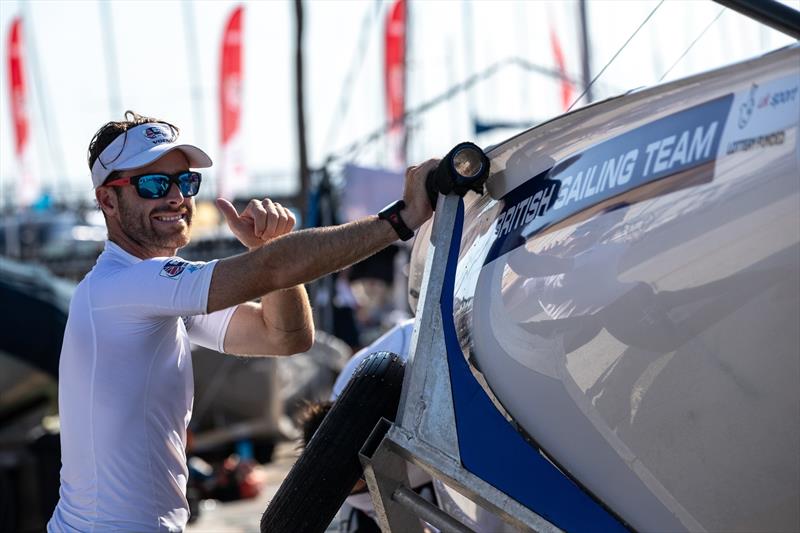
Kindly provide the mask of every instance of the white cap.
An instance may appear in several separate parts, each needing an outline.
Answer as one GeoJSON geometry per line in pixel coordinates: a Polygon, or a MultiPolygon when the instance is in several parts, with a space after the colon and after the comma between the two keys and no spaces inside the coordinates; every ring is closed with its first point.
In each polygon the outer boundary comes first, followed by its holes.
{"type": "Polygon", "coordinates": [[[177,144],[177,137],[169,126],[159,123],[146,123],[134,127],[121,134],[110,143],[97,158],[91,169],[94,188],[101,186],[111,173],[115,171],[130,170],[146,166],[175,149],[181,150],[187,158],[191,168],[206,168],[212,166],[212,160],[204,151],[190,144],[177,144]]]}

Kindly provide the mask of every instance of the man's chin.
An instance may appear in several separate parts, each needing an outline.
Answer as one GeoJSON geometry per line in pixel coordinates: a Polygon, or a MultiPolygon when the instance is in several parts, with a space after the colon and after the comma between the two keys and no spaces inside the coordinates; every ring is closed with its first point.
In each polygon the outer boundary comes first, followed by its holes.
{"type": "Polygon", "coordinates": [[[188,231],[178,236],[170,240],[170,247],[178,249],[184,247],[190,243],[190,237],[188,231]]]}
{"type": "Polygon", "coordinates": [[[186,246],[190,241],[189,229],[187,228],[179,232],[175,232],[168,234],[159,233],[158,238],[159,243],[162,248],[172,248],[177,249],[186,246]]]}

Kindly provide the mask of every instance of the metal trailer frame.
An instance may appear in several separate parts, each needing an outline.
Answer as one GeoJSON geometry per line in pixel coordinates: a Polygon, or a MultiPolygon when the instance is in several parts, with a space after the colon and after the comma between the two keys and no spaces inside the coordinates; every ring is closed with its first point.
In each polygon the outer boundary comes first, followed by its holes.
{"type": "Polygon", "coordinates": [[[422,532],[420,518],[443,531],[468,532],[473,530],[410,491],[405,462],[413,463],[518,529],[551,532],[564,530],[583,531],[596,529],[624,531],[627,527],[560,470],[518,432],[494,406],[469,370],[455,335],[452,316],[453,284],[463,222],[463,200],[455,194],[439,196],[425,268],[402,393],[395,424],[383,419],[376,427],[360,452],[360,457],[381,530],[385,532],[422,532]],[[476,428],[483,436],[476,437],[476,428]]]}

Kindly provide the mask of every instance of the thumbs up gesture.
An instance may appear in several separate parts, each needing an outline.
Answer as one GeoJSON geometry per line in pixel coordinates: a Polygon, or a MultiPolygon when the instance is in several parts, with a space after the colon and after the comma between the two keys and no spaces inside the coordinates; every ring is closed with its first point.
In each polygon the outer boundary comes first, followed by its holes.
{"type": "Polygon", "coordinates": [[[223,198],[218,198],[215,203],[224,216],[229,227],[242,244],[251,250],[258,248],[275,238],[290,232],[297,221],[291,211],[280,204],[267,198],[262,200],[252,199],[240,215],[230,201],[223,198]]]}

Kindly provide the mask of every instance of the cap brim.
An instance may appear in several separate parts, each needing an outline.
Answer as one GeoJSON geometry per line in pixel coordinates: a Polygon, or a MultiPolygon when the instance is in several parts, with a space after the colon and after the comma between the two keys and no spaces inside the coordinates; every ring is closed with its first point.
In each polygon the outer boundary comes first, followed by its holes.
{"type": "Polygon", "coordinates": [[[165,155],[175,150],[179,150],[184,153],[188,161],[190,168],[206,168],[211,167],[213,163],[211,159],[204,151],[193,145],[187,144],[162,144],[156,145],[145,151],[138,154],[123,162],[114,165],[114,170],[132,170],[146,166],[156,161],[165,155]]]}

